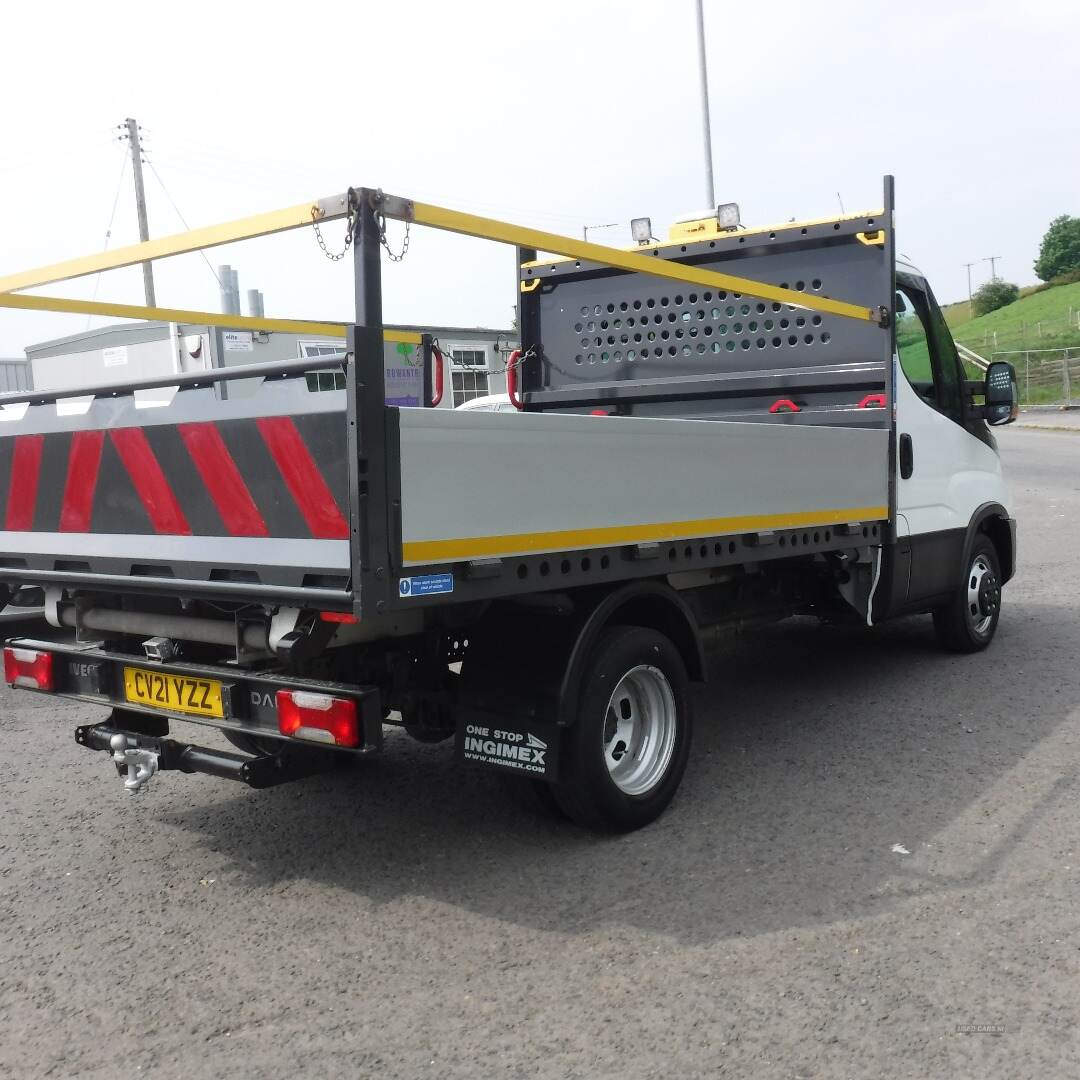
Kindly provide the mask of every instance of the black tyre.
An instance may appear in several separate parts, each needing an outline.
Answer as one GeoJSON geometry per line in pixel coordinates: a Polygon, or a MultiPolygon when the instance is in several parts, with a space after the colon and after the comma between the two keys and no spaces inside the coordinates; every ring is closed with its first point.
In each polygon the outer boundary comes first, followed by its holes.
{"type": "Polygon", "coordinates": [[[692,732],[687,673],[680,655],[670,640],[655,631],[637,627],[613,627],[604,631],[591,655],[582,687],[577,717],[563,738],[560,781],[550,789],[557,803],[568,817],[580,824],[599,831],[628,832],[650,823],[667,807],[678,787],[688,761],[692,732]]]}
{"type": "Polygon", "coordinates": [[[989,645],[995,635],[1001,611],[1001,577],[996,549],[988,537],[979,535],[966,558],[967,571],[952,599],[933,613],[934,626],[939,642],[949,650],[962,653],[971,653],[980,651],[989,645]]]}

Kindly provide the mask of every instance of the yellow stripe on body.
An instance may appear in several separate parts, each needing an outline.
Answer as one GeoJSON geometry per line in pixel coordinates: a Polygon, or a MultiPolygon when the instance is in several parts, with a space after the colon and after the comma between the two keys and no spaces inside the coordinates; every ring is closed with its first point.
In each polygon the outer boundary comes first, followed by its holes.
{"type": "Polygon", "coordinates": [[[579,530],[565,530],[482,537],[406,542],[402,545],[403,560],[409,564],[418,564],[552,552],[604,546],[690,539],[709,536],[782,529],[831,525],[888,518],[887,506],[873,506],[777,514],[737,516],[651,524],[603,527],[579,530]]]}
{"type": "MultiPolygon", "coordinates": [[[[289,319],[246,316],[191,310],[143,306],[35,295],[15,294],[0,294],[0,307],[109,316],[120,318],[218,326],[230,329],[308,334],[344,339],[347,334],[344,324],[289,319]]],[[[396,343],[421,344],[421,335],[413,331],[384,330],[384,340],[396,343]]]]}

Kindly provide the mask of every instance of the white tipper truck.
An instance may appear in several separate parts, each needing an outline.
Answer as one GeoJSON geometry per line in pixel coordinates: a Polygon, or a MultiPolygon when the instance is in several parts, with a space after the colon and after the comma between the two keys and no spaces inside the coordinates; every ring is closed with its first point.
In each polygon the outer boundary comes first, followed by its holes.
{"type": "MultiPolygon", "coordinates": [[[[991,428],[1016,417],[1016,379],[1008,364],[992,363],[983,379],[969,381],[927,280],[896,255],[890,179],[881,211],[755,230],[731,229],[716,216],[676,225],[669,239],[634,249],[636,261],[575,241],[544,249],[572,255],[541,260],[518,239],[521,350],[510,359],[511,413],[386,405],[379,252],[384,215],[432,224],[436,209],[361,188],[347,192],[358,309],[341,356],[179,376],[147,383],[11,394],[0,397],[0,579],[6,590],[41,586],[54,637],[7,641],[4,676],[11,686],[103,706],[102,720],[76,729],[79,743],[108,754],[133,793],[163,770],[202,771],[261,788],[382,751],[384,725],[396,724],[421,741],[453,740],[458,758],[521,778],[548,808],[596,830],[629,830],[651,822],[672,799],[687,765],[692,735],[689,685],[707,677],[703,642],[715,628],[797,615],[875,624],[900,616],[929,614],[944,647],[971,653],[991,644],[1016,556],[1015,525],[991,428]],[[219,727],[239,752],[224,752],[169,737],[175,720],[219,727]],[[339,363],[345,389],[304,395],[305,370],[339,363]],[[234,377],[264,380],[258,392],[230,398],[217,388],[234,377]],[[167,382],[178,390],[142,408],[137,390],[167,382]]],[[[424,338],[425,405],[442,379],[439,348],[424,338]]]]}

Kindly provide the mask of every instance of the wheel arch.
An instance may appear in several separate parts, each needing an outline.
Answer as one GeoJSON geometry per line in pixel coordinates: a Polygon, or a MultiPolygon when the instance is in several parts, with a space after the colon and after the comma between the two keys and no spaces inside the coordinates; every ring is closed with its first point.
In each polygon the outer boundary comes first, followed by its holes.
{"type": "Polygon", "coordinates": [[[579,695],[585,665],[602,631],[610,625],[629,625],[646,627],[663,634],[672,642],[683,661],[691,681],[704,682],[706,677],[706,664],[703,644],[696,620],[690,608],[674,589],[665,583],[654,581],[630,583],[608,594],[596,605],[582,625],[572,646],[559,691],[559,717],[564,723],[573,717],[575,704],[579,695]]]}
{"type": "MultiPolygon", "coordinates": [[[[1015,572],[1015,523],[1003,506],[995,501],[981,505],[975,512],[968,525],[961,559],[966,563],[976,537],[981,534],[988,536],[996,550],[1003,584],[1012,578],[1015,572]]],[[[958,573],[961,578],[966,571],[966,565],[962,565],[958,573]]]]}

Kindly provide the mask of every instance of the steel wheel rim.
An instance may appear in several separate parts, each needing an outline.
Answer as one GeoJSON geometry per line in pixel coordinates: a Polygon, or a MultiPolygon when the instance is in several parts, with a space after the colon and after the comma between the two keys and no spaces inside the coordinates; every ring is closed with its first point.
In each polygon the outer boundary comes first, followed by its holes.
{"type": "Polygon", "coordinates": [[[615,687],[606,708],[603,731],[603,751],[611,779],[623,794],[637,796],[648,793],[664,778],[673,756],[677,729],[677,711],[674,693],[664,673],[652,665],[639,665],[626,672],[615,687]]]}
{"type": "Polygon", "coordinates": [[[995,576],[986,555],[980,554],[975,557],[969,570],[966,583],[967,603],[966,612],[969,623],[976,634],[983,635],[988,631],[997,608],[997,597],[998,593],[995,576]]]}

